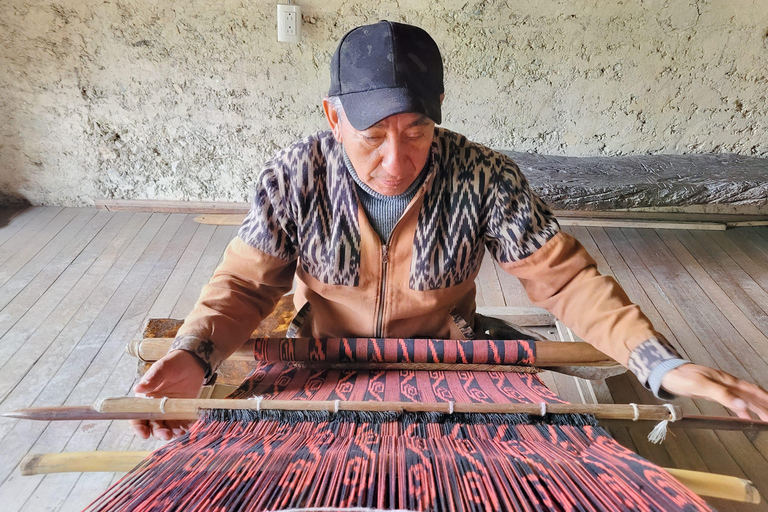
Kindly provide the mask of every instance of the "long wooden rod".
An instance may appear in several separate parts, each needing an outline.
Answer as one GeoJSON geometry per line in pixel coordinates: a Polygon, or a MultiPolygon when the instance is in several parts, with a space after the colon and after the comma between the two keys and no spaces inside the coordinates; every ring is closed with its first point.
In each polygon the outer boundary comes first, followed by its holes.
{"type": "MultiPolygon", "coordinates": [[[[149,456],[153,452],[145,451],[134,452],[74,452],[39,454],[30,454],[23,459],[20,466],[21,474],[26,476],[42,474],[72,472],[125,472],[131,470],[149,456]]],[[[730,476],[669,468],[665,468],[669,473],[692,491],[700,496],[713,497],[755,504],[760,503],[760,495],[752,481],[730,476]]]]}
{"type": "MultiPolygon", "coordinates": [[[[382,402],[360,401],[310,401],[288,400],[222,399],[161,399],[128,397],[124,398],[108,398],[91,408],[39,408],[25,409],[3,414],[9,417],[46,420],[80,419],[82,413],[89,419],[138,419],[195,420],[202,409],[270,410],[313,411],[421,412],[456,413],[520,413],[537,415],[542,413],[542,404],[502,404],[435,402],[382,402]]],[[[634,419],[635,413],[633,406],[620,404],[546,404],[546,414],[591,414],[600,419],[634,419]]],[[[651,405],[637,405],[638,419],[658,421],[670,420],[670,412],[665,406],[651,405]]],[[[682,410],[675,405],[676,415],[683,418],[682,410]]]]}
{"type": "MultiPolygon", "coordinates": [[[[614,366],[618,363],[588,343],[579,342],[535,341],[536,357],[534,366],[544,368],[571,366],[614,366]]],[[[140,359],[145,362],[154,362],[166,355],[173,341],[173,338],[145,338],[140,340],[135,340],[127,346],[126,351],[131,355],[140,359]]],[[[239,349],[227,360],[242,361],[253,361],[253,346],[252,341],[239,349]]],[[[469,366],[461,364],[442,366],[446,367],[450,366],[459,369],[467,370],[469,366]]],[[[387,363],[393,364],[408,365],[417,363],[387,363]]],[[[417,364],[436,365],[439,363],[419,363],[417,364]]],[[[337,363],[342,364],[359,364],[357,363],[337,363]]],[[[503,371],[497,368],[496,371],[503,371]]]]}
{"type": "MultiPolygon", "coordinates": [[[[683,220],[685,221],[654,219],[602,218],[591,218],[571,216],[558,217],[559,223],[563,226],[588,227],[618,227],[641,228],[668,229],[724,230],[729,226],[724,222],[698,221],[683,220]]],[[[230,226],[240,226],[244,220],[246,214],[217,214],[200,214],[193,219],[197,222],[203,224],[230,226]]]]}
{"type": "MultiPolygon", "coordinates": [[[[228,409],[257,409],[256,402],[252,400],[212,399],[193,400],[187,399],[168,399],[163,407],[159,407],[162,399],[129,398],[107,399],[99,409],[88,406],[74,406],[29,408],[3,413],[2,416],[20,419],[47,421],[118,420],[140,419],[151,420],[196,420],[199,410],[215,408],[228,409]],[[140,405],[125,407],[119,403],[134,399],[140,405]]],[[[631,405],[599,404],[548,404],[547,413],[560,413],[594,414],[604,427],[641,427],[670,418],[669,412],[664,406],[638,405],[639,417],[634,421],[634,410],[631,405]]],[[[681,410],[677,407],[678,421],[669,424],[671,428],[737,431],[768,431],[768,422],[726,416],[722,417],[708,416],[682,416],[681,410]]],[[[422,404],[409,402],[348,402],[340,401],[338,410],[377,411],[412,411],[451,412],[449,403],[422,404]]],[[[541,404],[454,404],[453,412],[481,412],[504,413],[518,412],[538,415],[541,411],[541,404]]],[[[335,411],[336,402],[286,401],[265,400],[261,402],[261,410],[318,410],[335,411]]]]}
{"type": "Polygon", "coordinates": [[[43,474],[73,472],[128,472],[153,453],[149,451],[118,452],[114,451],[96,451],[94,452],[75,452],[32,454],[25,456],[22,460],[19,467],[22,476],[29,476],[43,474]]]}
{"type": "Polygon", "coordinates": [[[684,485],[699,496],[718,498],[753,504],[758,504],[762,501],[759,492],[752,481],[731,476],[689,470],[669,468],[663,468],[684,485]]]}

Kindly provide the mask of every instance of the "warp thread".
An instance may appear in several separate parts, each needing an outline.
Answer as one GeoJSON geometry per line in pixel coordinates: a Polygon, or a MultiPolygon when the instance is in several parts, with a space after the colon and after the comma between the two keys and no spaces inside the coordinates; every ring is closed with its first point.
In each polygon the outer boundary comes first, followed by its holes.
{"type": "Polygon", "coordinates": [[[397,412],[246,410],[206,410],[189,433],[161,448],[86,509],[90,512],[164,512],[183,509],[187,512],[253,510],[290,510],[294,512],[378,512],[382,510],[415,511],[451,510],[450,504],[461,503],[465,511],[582,509],[608,511],[625,509],[629,500],[644,504],[648,510],[689,512],[709,510],[705,503],[661,470],[612,441],[590,416],[571,414],[510,414],[397,412]]]}

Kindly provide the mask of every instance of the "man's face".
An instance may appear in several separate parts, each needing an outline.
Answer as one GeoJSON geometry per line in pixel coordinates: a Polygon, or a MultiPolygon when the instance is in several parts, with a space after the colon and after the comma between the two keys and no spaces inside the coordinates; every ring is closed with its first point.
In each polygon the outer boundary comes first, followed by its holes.
{"type": "Polygon", "coordinates": [[[328,119],[335,137],[338,141],[342,142],[352,164],[361,181],[378,193],[388,196],[394,196],[404,193],[416,179],[424,167],[428,158],[433,137],[435,123],[421,114],[409,113],[396,114],[384,119],[366,130],[358,131],[345,119],[343,113],[339,115],[326,101],[324,105],[328,119]]]}

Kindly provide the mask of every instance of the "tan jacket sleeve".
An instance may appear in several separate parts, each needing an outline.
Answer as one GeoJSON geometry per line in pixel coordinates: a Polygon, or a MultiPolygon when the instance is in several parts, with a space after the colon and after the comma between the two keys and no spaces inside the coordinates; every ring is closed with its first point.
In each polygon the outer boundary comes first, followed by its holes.
{"type": "Polygon", "coordinates": [[[631,302],[622,288],[612,277],[601,275],[598,271],[594,260],[573,236],[560,232],[534,253],[519,261],[500,264],[504,270],[519,279],[533,303],[550,311],[580,337],[619,362],[627,366],[631,351],[649,339],[661,337],[654,329],[650,321],[641,311],[639,307],[631,302]]]}
{"type": "Polygon", "coordinates": [[[174,341],[172,349],[181,349],[190,351],[207,363],[212,373],[218,365],[244,343],[263,319],[271,313],[281,297],[291,289],[297,262],[278,259],[252,247],[236,236],[225,250],[223,261],[215,271],[208,284],[203,287],[201,294],[192,312],[187,316],[174,341]]]}

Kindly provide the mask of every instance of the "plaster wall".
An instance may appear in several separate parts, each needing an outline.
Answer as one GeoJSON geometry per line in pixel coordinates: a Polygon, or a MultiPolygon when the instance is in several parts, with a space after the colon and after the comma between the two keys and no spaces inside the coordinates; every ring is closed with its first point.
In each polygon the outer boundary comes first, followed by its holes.
{"type": "Polygon", "coordinates": [[[768,4],[763,0],[541,0],[483,0],[407,1],[302,0],[304,40],[299,45],[276,42],[274,2],[250,0],[1,0],[0,13],[0,199],[24,198],[35,204],[85,205],[95,197],[208,200],[248,200],[254,171],[274,152],[293,140],[325,127],[320,102],[329,81],[328,62],[338,39],[352,27],[384,18],[421,25],[436,38],[446,60],[445,126],[492,147],[569,156],[721,152],[768,157],[768,4]]]}

